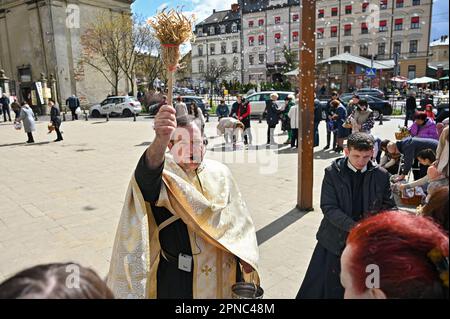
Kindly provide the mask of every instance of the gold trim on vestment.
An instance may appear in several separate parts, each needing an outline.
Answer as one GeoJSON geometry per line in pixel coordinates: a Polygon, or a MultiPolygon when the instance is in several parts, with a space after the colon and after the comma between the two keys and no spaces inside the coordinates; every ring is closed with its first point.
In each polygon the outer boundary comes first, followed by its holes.
{"type": "MultiPolygon", "coordinates": [[[[166,156],[162,186],[156,206],[165,207],[175,216],[179,217],[188,226],[189,236],[193,253],[193,298],[231,298],[231,286],[236,282],[236,257],[248,263],[256,270],[253,275],[255,282],[259,284],[257,266],[259,255],[253,222],[235,182],[228,168],[222,164],[214,161],[206,160],[197,176],[187,175],[170,157],[166,156]],[[202,276],[200,269],[205,265],[216,265],[214,275],[202,276]],[[202,253],[195,255],[197,251],[197,241],[202,247],[202,253]],[[224,267],[225,263],[232,268],[224,267]],[[201,186],[197,180],[201,178],[201,186]]],[[[133,175],[129,185],[116,235],[107,283],[117,298],[157,298],[157,269],[159,264],[161,247],[159,242],[158,229],[149,203],[145,202],[133,175]]],[[[248,278],[249,274],[243,276],[248,278]]]]}

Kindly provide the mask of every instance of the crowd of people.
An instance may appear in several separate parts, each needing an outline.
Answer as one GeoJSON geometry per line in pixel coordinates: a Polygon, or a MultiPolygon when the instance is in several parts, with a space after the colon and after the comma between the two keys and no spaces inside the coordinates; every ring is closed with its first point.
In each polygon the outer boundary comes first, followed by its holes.
{"type": "MultiPolygon", "coordinates": [[[[259,286],[259,252],[254,224],[233,176],[224,164],[206,158],[206,141],[201,111],[194,103],[188,106],[179,97],[174,106],[162,104],[154,121],[155,138],[140,158],[130,182],[116,234],[107,281],[103,280],[93,271],[76,264],[58,264],[42,265],[20,272],[0,284],[0,298],[158,298],[163,299],[232,298],[234,284],[243,281],[259,286]],[[73,266],[80,270],[80,284],[74,288],[67,285],[73,266]]],[[[418,113],[410,130],[411,136],[398,141],[382,140],[372,135],[373,113],[367,103],[356,95],[346,108],[335,93],[326,111],[315,105],[317,122],[326,117],[329,149],[332,134],[336,153],[344,152],[344,156],[336,159],[325,169],[322,185],[320,203],[323,218],[316,236],[317,242],[305,276],[297,295],[298,299],[387,298],[448,298],[448,227],[449,127],[445,126],[435,134],[419,135],[431,130],[429,122],[433,120],[418,113]],[[394,199],[394,185],[404,189],[425,184],[426,200],[417,214],[401,211],[394,199]],[[368,284],[368,266],[380,269],[377,279],[368,284]],[[415,184],[403,184],[412,170],[415,184]],[[396,165],[398,172],[387,171],[396,165]]],[[[267,144],[274,143],[273,129],[282,121],[283,128],[291,131],[289,143],[297,148],[298,124],[295,120],[298,110],[294,96],[287,96],[284,109],[277,104],[278,95],[274,93],[266,103],[267,144]]],[[[218,109],[220,129],[224,131],[228,128],[241,130],[245,144],[252,144],[251,123],[251,104],[239,96],[229,113],[223,104],[218,109]]],[[[23,106],[18,118],[25,123],[28,114],[23,106]]],[[[240,137],[225,135],[227,142],[240,137]]],[[[55,111],[53,115],[56,119],[60,114],[55,111]]]]}
{"type": "MultiPolygon", "coordinates": [[[[23,129],[28,138],[26,143],[30,144],[35,142],[33,134],[36,130],[36,113],[26,100],[19,104],[15,97],[11,103],[11,99],[4,92],[0,100],[0,104],[5,122],[12,122],[10,111],[10,109],[14,112],[15,116],[13,123],[15,128],[19,130],[23,129]]],[[[63,140],[62,133],[60,129],[62,123],[60,107],[54,99],[50,98],[47,103],[49,110],[50,119],[48,127],[50,133],[54,130],[57,138],[53,142],[59,142],[63,140]]],[[[72,116],[72,120],[78,120],[78,116],[81,112],[80,107],[80,100],[76,95],[72,95],[65,101],[66,107],[70,109],[72,116]]]]}
{"type": "MultiPolygon", "coordinates": [[[[279,95],[275,92],[270,95],[262,115],[267,124],[267,136],[266,145],[268,146],[277,144],[275,140],[275,131],[278,125],[281,124],[281,130],[287,134],[287,139],[283,144],[289,145],[293,148],[298,148],[298,141],[299,125],[298,120],[299,112],[299,108],[297,103],[298,97],[292,94],[288,95],[282,103],[279,103],[279,95]]],[[[223,99],[222,99],[216,110],[219,123],[217,128],[220,135],[225,135],[225,129],[231,130],[234,137],[232,141],[234,144],[240,140],[235,137],[242,135],[244,145],[252,145],[253,141],[251,125],[251,120],[252,110],[251,103],[243,97],[238,95],[236,101],[231,105],[231,111],[223,99]],[[245,127],[242,132],[239,131],[241,126],[245,127]],[[240,122],[242,125],[235,125],[240,122]]],[[[323,111],[319,100],[315,98],[314,105],[314,147],[319,146],[319,124],[323,119],[323,111]]],[[[225,137],[225,143],[232,143],[228,136],[229,132],[225,137]]]]}

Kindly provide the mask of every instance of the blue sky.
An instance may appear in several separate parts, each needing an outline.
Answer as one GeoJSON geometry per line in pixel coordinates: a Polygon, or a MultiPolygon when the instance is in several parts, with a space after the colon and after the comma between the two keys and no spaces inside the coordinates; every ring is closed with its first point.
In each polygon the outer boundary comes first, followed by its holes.
{"type": "MultiPolygon", "coordinates": [[[[134,13],[137,13],[146,17],[154,15],[158,9],[159,11],[164,7],[174,8],[178,7],[182,7],[184,12],[194,13],[197,18],[197,22],[199,22],[211,14],[213,9],[220,10],[231,8],[231,3],[236,2],[236,0],[136,0],[132,7],[134,13]]],[[[449,34],[449,5],[448,0],[434,0],[431,40],[438,38],[442,35],[449,34]]]]}

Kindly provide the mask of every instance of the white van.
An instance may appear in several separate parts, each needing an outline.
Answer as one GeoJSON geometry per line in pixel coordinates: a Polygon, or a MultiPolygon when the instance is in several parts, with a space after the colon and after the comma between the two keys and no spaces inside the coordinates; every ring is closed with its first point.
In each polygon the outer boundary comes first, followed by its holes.
{"type": "Polygon", "coordinates": [[[90,109],[90,115],[95,118],[100,117],[107,114],[112,115],[117,115],[126,117],[130,117],[134,114],[138,115],[142,111],[142,107],[140,102],[133,97],[127,96],[113,96],[106,99],[99,104],[93,105],[90,109]]]}

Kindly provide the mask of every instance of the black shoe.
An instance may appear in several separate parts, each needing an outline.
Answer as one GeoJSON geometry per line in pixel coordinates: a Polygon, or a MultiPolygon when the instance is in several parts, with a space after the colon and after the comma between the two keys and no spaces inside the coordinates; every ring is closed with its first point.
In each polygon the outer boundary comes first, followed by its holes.
{"type": "Polygon", "coordinates": [[[335,152],[337,153],[341,153],[343,150],[343,148],[338,146],[338,147],[335,148],[335,152]]]}
{"type": "Polygon", "coordinates": [[[330,145],[326,145],[323,149],[324,150],[328,150],[330,147],[330,145]]]}
{"type": "Polygon", "coordinates": [[[34,143],[34,141],[27,141],[26,143],[31,144],[29,143],[34,143]]]}
{"type": "Polygon", "coordinates": [[[58,142],[64,140],[62,139],[58,139],[54,140],[54,142],[58,142]]]}

